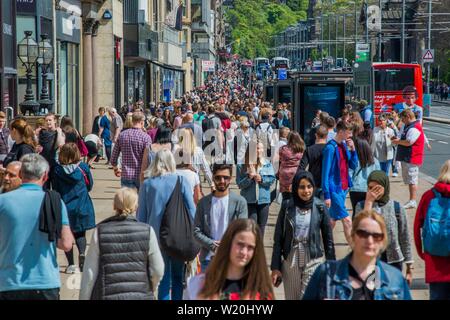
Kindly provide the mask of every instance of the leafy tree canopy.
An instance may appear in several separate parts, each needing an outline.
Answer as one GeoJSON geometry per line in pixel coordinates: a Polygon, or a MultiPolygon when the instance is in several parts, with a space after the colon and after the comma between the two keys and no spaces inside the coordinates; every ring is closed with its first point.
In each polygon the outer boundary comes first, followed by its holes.
{"type": "Polygon", "coordinates": [[[259,56],[269,56],[269,49],[272,43],[272,37],[284,30],[289,26],[306,19],[306,11],[309,1],[307,0],[289,0],[284,4],[280,4],[279,1],[259,0],[235,0],[233,8],[226,11],[226,19],[232,29],[231,34],[232,40],[233,52],[237,53],[244,57],[252,59],[259,56]]]}

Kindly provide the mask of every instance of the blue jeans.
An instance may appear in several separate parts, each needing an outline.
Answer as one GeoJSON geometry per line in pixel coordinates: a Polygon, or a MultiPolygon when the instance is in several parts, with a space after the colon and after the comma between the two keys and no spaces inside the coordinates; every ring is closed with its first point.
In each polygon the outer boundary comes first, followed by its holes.
{"type": "Polygon", "coordinates": [[[182,300],[183,294],[183,282],[185,266],[184,261],[176,260],[162,253],[163,258],[165,267],[164,274],[159,286],[158,293],[158,300],[182,300]]]}
{"type": "Polygon", "coordinates": [[[204,273],[205,273],[205,272],[211,261],[212,260],[206,260],[208,259],[201,261],[201,272],[204,273]]]}
{"type": "Polygon", "coordinates": [[[121,187],[134,188],[138,190],[139,192],[140,183],[139,179],[135,180],[129,180],[121,178],[121,187]]]}
{"type": "Polygon", "coordinates": [[[248,217],[253,220],[257,223],[261,230],[262,235],[264,236],[264,233],[265,229],[268,219],[269,213],[270,203],[268,204],[248,204],[248,217]]]}
{"type": "Polygon", "coordinates": [[[432,282],[434,283],[429,283],[430,296],[430,300],[450,300],[450,282],[432,282]]]}
{"type": "Polygon", "coordinates": [[[393,160],[388,160],[385,162],[380,162],[380,166],[381,170],[385,172],[388,177],[389,177],[389,175],[392,163],[393,160]]]}

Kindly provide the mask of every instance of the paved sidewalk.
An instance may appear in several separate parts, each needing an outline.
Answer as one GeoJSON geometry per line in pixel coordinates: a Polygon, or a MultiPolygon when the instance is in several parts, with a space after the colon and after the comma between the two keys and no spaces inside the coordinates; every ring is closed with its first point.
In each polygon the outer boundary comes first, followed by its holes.
{"type": "Polygon", "coordinates": [[[430,116],[426,117],[424,115],[424,120],[434,122],[446,124],[450,124],[450,117],[447,110],[446,111],[442,113],[441,107],[439,104],[444,105],[445,105],[444,109],[447,109],[450,105],[450,99],[449,101],[445,101],[433,100],[433,101],[430,112],[430,116]],[[438,105],[437,106],[434,104],[438,104],[438,105]]]}
{"type": "MultiPolygon", "coordinates": [[[[112,203],[112,199],[116,190],[120,188],[119,179],[114,176],[113,171],[108,169],[103,165],[96,165],[96,169],[92,171],[94,178],[94,187],[91,195],[96,212],[96,221],[100,222],[113,214],[112,203]]],[[[61,299],[66,300],[71,300],[78,299],[78,292],[79,284],[81,279],[80,274],[71,275],[67,275],[63,272],[67,266],[67,261],[63,252],[58,249],[58,260],[60,267],[62,287],[61,288],[61,299]]],[[[429,299],[429,294],[427,286],[424,282],[424,265],[422,260],[418,257],[413,242],[414,268],[413,273],[414,277],[412,288],[412,294],[414,299],[429,299]]],[[[270,265],[273,241],[273,234],[277,216],[279,211],[279,205],[275,203],[270,207],[270,213],[264,241],[268,266],[270,265]]],[[[403,204],[408,200],[408,188],[403,183],[400,176],[399,178],[391,178],[391,198],[396,200],[403,204]]],[[[345,240],[342,229],[342,224],[338,223],[334,231],[336,254],[338,259],[343,258],[350,250],[345,240]]],[[[422,175],[420,179],[418,199],[433,185],[434,179],[422,175]]],[[[407,210],[409,226],[412,240],[413,238],[413,223],[415,214],[415,210],[407,210]]],[[[275,290],[276,298],[284,300],[284,292],[282,285],[275,290]]],[[[231,188],[233,192],[239,193],[237,187],[234,183],[231,188]]],[[[87,240],[89,244],[92,232],[93,231],[87,231],[87,240]]],[[[347,199],[347,208],[351,208],[350,201],[347,199]]],[[[207,185],[203,183],[203,190],[208,190],[207,185]]],[[[77,254],[75,248],[75,260],[77,263],[77,254]]]]}

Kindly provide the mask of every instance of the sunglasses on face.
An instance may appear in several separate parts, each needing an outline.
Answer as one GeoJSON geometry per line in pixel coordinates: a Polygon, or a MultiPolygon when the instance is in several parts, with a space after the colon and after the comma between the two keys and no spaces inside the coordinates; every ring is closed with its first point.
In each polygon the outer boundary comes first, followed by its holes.
{"type": "Polygon", "coordinates": [[[384,238],[384,234],[382,233],[372,233],[365,230],[359,229],[356,231],[356,235],[361,238],[367,239],[371,236],[373,237],[374,241],[379,242],[383,240],[384,238]]]}
{"type": "Polygon", "coordinates": [[[217,175],[218,176],[214,176],[214,180],[218,182],[222,180],[223,178],[223,180],[228,182],[229,181],[231,180],[231,176],[227,176],[217,175]]]}
{"type": "Polygon", "coordinates": [[[310,184],[308,185],[300,185],[298,188],[298,189],[303,190],[307,189],[311,189],[314,187],[310,184]]]}

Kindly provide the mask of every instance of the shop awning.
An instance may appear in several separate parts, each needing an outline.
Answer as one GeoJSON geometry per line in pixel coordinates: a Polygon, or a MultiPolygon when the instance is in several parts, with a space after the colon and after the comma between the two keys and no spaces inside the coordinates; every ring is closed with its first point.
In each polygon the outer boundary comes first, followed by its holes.
{"type": "Polygon", "coordinates": [[[157,62],[150,60],[149,62],[162,68],[172,70],[177,72],[181,72],[185,73],[185,70],[182,68],[177,66],[169,65],[162,63],[157,62]]]}

